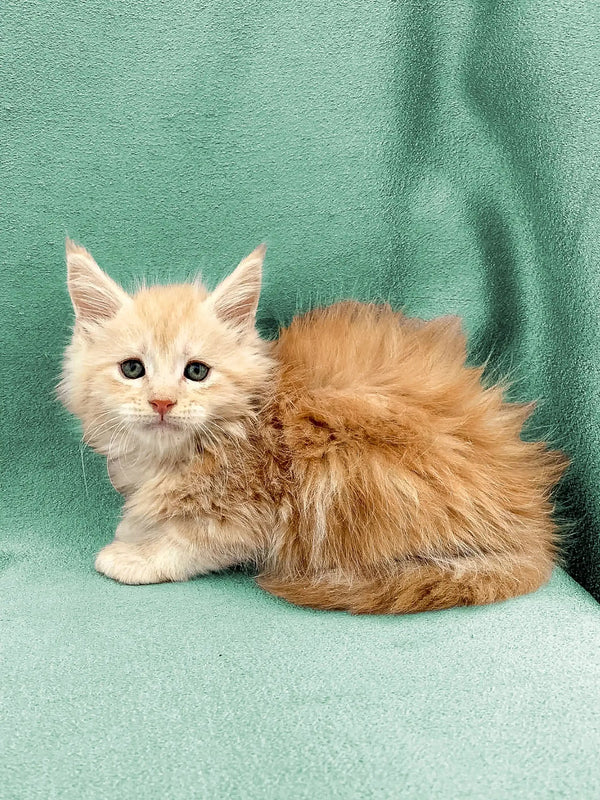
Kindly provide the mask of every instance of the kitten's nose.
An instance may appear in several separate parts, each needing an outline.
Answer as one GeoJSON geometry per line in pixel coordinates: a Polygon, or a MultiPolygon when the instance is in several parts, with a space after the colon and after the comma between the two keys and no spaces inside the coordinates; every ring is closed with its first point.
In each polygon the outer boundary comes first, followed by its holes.
{"type": "Polygon", "coordinates": [[[177,402],[169,399],[155,399],[153,400],[149,400],[150,405],[153,407],[156,412],[160,414],[161,421],[166,414],[177,402]]]}

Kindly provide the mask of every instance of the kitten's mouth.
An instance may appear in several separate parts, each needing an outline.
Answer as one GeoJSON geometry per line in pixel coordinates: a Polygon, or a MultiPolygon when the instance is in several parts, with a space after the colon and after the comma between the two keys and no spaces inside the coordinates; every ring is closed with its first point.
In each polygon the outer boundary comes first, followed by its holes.
{"type": "Polygon", "coordinates": [[[165,418],[159,419],[161,418],[154,419],[154,418],[145,423],[145,427],[150,429],[154,431],[160,431],[173,430],[177,429],[181,427],[177,421],[170,419],[165,418]]]}

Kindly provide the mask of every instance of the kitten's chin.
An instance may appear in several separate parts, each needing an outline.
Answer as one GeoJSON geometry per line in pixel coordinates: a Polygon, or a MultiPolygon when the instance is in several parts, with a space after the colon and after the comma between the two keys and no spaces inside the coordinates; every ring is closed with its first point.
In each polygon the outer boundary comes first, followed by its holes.
{"type": "Polygon", "coordinates": [[[182,431],[183,427],[179,422],[167,419],[159,420],[152,419],[141,426],[144,430],[154,432],[167,432],[182,431]]]}
{"type": "Polygon", "coordinates": [[[144,450],[150,451],[154,450],[165,453],[171,450],[178,450],[189,440],[191,435],[189,429],[184,425],[176,421],[166,419],[162,421],[154,420],[137,424],[134,429],[139,443],[144,450]]]}
{"type": "Polygon", "coordinates": [[[176,421],[164,419],[166,420],[153,420],[136,425],[137,432],[141,435],[150,438],[159,438],[164,439],[170,437],[180,439],[190,434],[184,425],[176,421]]]}

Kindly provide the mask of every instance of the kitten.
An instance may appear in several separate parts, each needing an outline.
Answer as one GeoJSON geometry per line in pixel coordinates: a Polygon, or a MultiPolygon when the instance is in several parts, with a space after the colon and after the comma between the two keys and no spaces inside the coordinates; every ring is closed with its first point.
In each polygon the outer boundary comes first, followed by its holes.
{"type": "Polygon", "coordinates": [[[95,569],[120,582],[132,584],[179,581],[241,563],[253,563],[261,571],[257,581],[265,589],[296,604],[359,613],[399,613],[494,602],[537,589],[548,579],[556,558],[557,540],[550,495],[567,463],[563,454],[520,439],[520,431],[533,406],[504,402],[501,387],[482,387],[482,369],[465,367],[465,341],[458,318],[443,318],[428,322],[408,318],[384,305],[343,302],[296,317],[275,343],[261,340],[254,326],[265,246],[257,248],[210,294],[201,283],[147,287],[130,296],[98,267],[88,252],[67,239],[68,287],[76,315],[73,338],[67,349],[59,394],[68,408],[82,420],[86,443],[107,457],[111,481],[126,499],[114,540],[98,553],[95,569]]]}

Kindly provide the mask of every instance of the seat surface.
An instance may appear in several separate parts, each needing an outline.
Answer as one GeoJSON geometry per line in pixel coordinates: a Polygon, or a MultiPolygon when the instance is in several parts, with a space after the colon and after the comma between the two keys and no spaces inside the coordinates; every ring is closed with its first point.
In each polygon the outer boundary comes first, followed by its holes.
{"type": "Polygon", "coordinates": [[[2,695],[0,783],[3,798],[170,797],[243,798],[581,798],[600,798],[600,609],[596,601],[564,572],[557,569],[550,584],[535,594],[496,605],[398,617],[362,617],[299,609],[264,594],[245,573],[214,575],[186,583],[139,587],[120,586],[93,572],[90,551],[64,560],[56,548],[49,547],[25,558],[7,557],[2,578],[2,695]]]}

